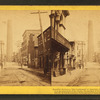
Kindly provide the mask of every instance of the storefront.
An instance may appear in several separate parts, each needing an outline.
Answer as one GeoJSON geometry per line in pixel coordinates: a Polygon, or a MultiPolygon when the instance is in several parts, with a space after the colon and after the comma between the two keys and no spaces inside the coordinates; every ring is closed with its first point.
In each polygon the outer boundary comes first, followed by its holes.
{"type": "MultiPolygon", "coordinates": [[[[52,60],[53,66],[51,67],[52,71],[51,69],[52,72],[51,72],[53,76],[56,76],[54,77],[65,74],[66,72],[67,64],[64,63],[67,62],[67,55],[65,53],[69,51],[69,47],[70,45],[68,41],[66,39],[65,41],[67,45],[68,43],[68,46],[67,47],[60,42],[60,43],[52,39],[52,43],[51,41],[52,47],[52,60]]],[[[65,37],[61,38],[64,40],[63,38],[65,37]]]]}

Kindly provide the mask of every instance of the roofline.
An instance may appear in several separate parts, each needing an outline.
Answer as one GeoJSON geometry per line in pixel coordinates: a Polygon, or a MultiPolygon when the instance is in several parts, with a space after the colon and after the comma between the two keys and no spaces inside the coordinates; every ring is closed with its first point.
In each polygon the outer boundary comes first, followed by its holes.
{"type": "MultiPolygon", "coordinates": [[[[43,33],[47,31],[51,26],[50,26],[44,30],[43,33]]],[[[36,37],[38,38],[41,34],[41,33],[36,37]]]]}
{"type": "Polygon", "coordinates": [[[23,34],[22,33],[22,37],[24,35],[26,31],[42,31],[40,30],[25,30],[23,34]]]}

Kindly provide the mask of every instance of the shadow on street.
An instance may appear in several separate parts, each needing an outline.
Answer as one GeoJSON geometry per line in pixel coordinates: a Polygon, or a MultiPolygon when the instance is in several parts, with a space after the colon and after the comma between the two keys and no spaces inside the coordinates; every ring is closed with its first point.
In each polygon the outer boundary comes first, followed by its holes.
{"type": "Polygon", "coordinates": [[[32,70],[34,69],[30,70],[22,68],[18,68],[25,71],[33,75],[36,75],[40,80],[45,82],[49,84],[51,83],[51,79],[50,75],[46,74],[48,75],[44,75],[42,71],[41,72],[39,71],[35,71],[38,69],[32,70]]]}

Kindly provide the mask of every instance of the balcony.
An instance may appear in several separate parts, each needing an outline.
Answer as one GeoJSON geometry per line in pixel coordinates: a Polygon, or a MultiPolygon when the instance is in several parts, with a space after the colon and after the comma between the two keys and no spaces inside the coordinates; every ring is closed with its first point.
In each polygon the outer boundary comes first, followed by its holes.
{"type": "MultiPolygon", "coordinates": [[[[43,32],[44,36],[45,48],[47,49],[61,51],[61,52],[65,52],[69,50],[70,48],[70,44],[68,40],[64,37],[57,31],[55,31],[53,27],[49,27],[43,32]]],[[[43,52],[42,40],[41,42],[42,38],[42,37],[41,33],[38,37],[39,49],[41,52],[38,52],[41,54],[43,53],[40,53],[43,52]]]]}
{"type": "Polygon", "coordinates": [[[64,37],[56,30],[55,31],[53,27],[50,29],[52,30],[51,33],[51,38],[55,40],[62,45],[69,49],[70,49],[70,44],[68,40],[64,37]]]}

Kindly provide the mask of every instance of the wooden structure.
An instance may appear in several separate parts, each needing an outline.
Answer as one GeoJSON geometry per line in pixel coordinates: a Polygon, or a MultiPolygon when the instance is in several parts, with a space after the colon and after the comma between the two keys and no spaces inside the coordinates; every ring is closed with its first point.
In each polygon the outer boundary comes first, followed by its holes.
{"type": "Polygon", "coordinates": [[[36,47],[37,49],[38,44],[37,37],[40,33],[40,30],[25,30],[25,31],[22,36],[23,36],[22,49],[22,57],[23,63],[24,65],[28,65],[31,66],[29,64],[31,60],[29,59],[31,59],[30,56],[32,56],[35,51],[32,49],[36,47]],[[34,36],[33,38],[32,36],[33,34],[34,36]],[[32,37],[32,39],[30,38],[32,37]],[[29,51],[30,51],[30,52],[29,53],[29,51]]]}
{"type": "MultiPolygon", "coordinates": [[[[44,74],[50,73],[51,77],[52,75],[55,76],[61,75],[65,73],[66,73],[66,69],[67,67],[65,65],[65,52],[67,52],[70,48],[70,44],[68,40],[63,36],[63,31],[66,29],[64,23],[66,16],[70,15],[69,14],[69,12],[64,10],[53,10],[51,11],[50,20],[51,23],[50,27],[47,28],[43,33],[38,36],[38,50],[39,58],[38,56],[39,62],[38,64],[40,68],[43,68],[44,72],[44,74]],[[44,47],[45,45],[45,49],[44,47]]],[[[67,56],[66,57],[67,59],[67,56]]]]}
{"type": "Polygon", "coordinates": [[[44,69],[44,73],[51,72],[53,72],[55,75],[54,76],[58,75],[66,73],[65,72],[66,67],[65,69],[64,66],[65,68],[64,63],[64,56],[65,52],[69,50],[70,46],[69,41],[65,38],[57,31],[55,32],[56,31],[52,28],[54,27],[49,27],[42,33],[44,34],[45,46],[45,57],[43,51],[42,39],[41,34],[38,36],[38,46],[39,62],[39,67],[44,69]],[[54,37],[54,34],[51,34],[51,30],[53,33],[54,31],[56,35],[56,37],[54,37]]]}

